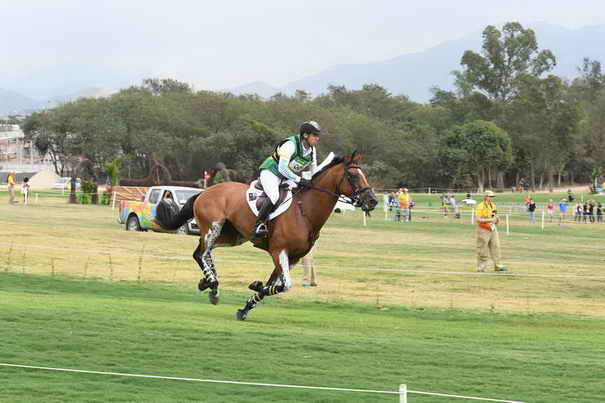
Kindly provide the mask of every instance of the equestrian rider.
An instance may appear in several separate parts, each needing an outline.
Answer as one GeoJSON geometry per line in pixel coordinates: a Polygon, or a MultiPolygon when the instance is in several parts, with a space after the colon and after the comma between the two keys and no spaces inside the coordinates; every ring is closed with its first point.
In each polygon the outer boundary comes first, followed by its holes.
{"type": "Polygon", "coordinates": [[[311,181],[299,175],[305,170],[314,170],[317,165],[317,159],[315,147],[320,141],[321,128],[316,121],[306,121],[300,126],[299,134],[287,138],[279,143],[272,154],[260,166],[260,181],[264,190],[268,197],[260,208],[258,218],[252,232],[253,239],[261,239],[267,237],[268,231],[266,222],[268,217],[273,210],[279,198],[279,185],[286,180],[291,180],[301,187],[311,187],[311,181]]]}

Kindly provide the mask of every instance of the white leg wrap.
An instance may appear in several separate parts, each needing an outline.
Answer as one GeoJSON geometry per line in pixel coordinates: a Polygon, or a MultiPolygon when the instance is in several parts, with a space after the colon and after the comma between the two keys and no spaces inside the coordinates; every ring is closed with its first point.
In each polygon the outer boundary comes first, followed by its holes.
{"type": "Polygon", "coordinates": [[[279,255],[279,259],[282,270],[282,276],[284,288],[283,292],[287,292],[292,286],[292,281],[290,275],[290,271],[288,255],[286,251],[282,250],[279,255]]]}
{"type": "MultiPolygon", "coordinates": [[[[214,269],[214,264],[212,260],[211,252],[215,245],[216,240],[220,234],[222,228],[222,224],[218,222],[213,222],[208,232],[204,237],[206,247],[202,255],[202,259],[204,267],[204,273],[206,274],[207,271],[214,269]]],[[[215,276],[212,273],[211,276],[215,276]]]]}

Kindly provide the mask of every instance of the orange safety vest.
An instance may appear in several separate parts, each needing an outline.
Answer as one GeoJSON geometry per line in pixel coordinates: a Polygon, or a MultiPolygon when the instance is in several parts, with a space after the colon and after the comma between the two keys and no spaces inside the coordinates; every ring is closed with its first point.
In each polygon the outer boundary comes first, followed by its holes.
{"type": "MultiPolygon", "coordinates": [[[[483,201],[477,206],[476,211],[476,217],[485,219],[486,218],[491,218],[496,210],[496,206],[494,203],[483,201]]],[[[477,220],[478,228],[485,230],[492,231],[493,227],[491,222],[481,222],[477,220]]]]}

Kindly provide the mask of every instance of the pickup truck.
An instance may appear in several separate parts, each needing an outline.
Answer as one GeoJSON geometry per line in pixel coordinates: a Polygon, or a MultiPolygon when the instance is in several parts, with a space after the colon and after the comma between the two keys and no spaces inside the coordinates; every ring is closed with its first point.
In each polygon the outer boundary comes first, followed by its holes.
{"type": "MultiPolygon", "coordinates": [[[[203,189],[186,187],[170,186],[155,186],[148,189],[142,201],[136,201],[122,200],[118,202],[119,213],[118,216],[118,222],[125,225],[126,231],[137,231],[160,230],[157,225],[151,224],[156,213],[156,208],[160,201],[166,198],[172,198],[181,208],[189,198],[201,192],[203,189]]],[[[199,229],[193,218],[175,232],[182,234],[199,234],[199,229]]]]}

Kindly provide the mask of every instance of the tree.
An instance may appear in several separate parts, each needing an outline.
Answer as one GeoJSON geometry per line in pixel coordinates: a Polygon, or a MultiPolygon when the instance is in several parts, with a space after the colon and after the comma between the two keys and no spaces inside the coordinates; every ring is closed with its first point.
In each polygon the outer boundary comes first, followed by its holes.
{"type": "Polygon", "coordinates": [[[573,81],[573,86],[576,88],[580,98],[589,102],[595,102],[605,87],[605,76],[602,72],[601,63],[595,60],[591,60],[588,58],[584,58],[581,67],[578,67],[578,72],[582,75],[573,81]]]}
{"type": "MultiPolygon", "coordinates": [[[[483,118],[494,121],[497,125],[506,129],[510,132],[507,121],[504,117],[508,106],[518,93],[516,83],[519,75],[528,75],[537,78],[549,71],[557,64],[554,54],[549,50],[539,51],[534,31],[530,29],[525,29],[519,22],[509,22],[504,25],[501,31],[491,25],[486,27],[483,32],[483,41],[481,55],[468,49],[463,55],[461,61],[463,71],[455,71],[456,85],[463,98],[475,97],[474,105],[481,105],[483,118]]],[[[497,187],[504,188],[504,172],[500,168],[497,173],[497,187]]]]}
{"type": "Polygon", "coordinates": [[[515,87],[514,82],[518,74],[523,73],[538,77],[552,69],[556,64],[556,58],[550,50],[539,51],[534,31],[530,29],[525,29],[519,22],[509,22],[503,26],[502,31],[491,25],[486,27],[483,32],[483,41],[481,55],[469,50],[464,53],[460,63],[465,69],[461,72],[455,72],[458,88],[464,92],[480,91],[498,108],[510,101],[515,94],[515,87]]]}
{"type": "Polygon", "coordinates": [[[445,143],[441,153],[441,158],[454,183],[464,175],[471,175],[474,179],[479,192],[483,191],[490,167],[498,166],[504,168],[508,166],[512,160],[512,153],[511,140],[507,133],[492,122],[478,120],[454,127],[450,133],[445,139],[445,143]]]}
{"type": "Polygon", "coordinates": [[[558,77],[551,75],[543,79],[538,78],[529,74],[519,75],[517,82],[518,95],[509,109],[508,119],[513,130],[517,146],[522,149],[530,171],[530,185],[535,188],[535,177],[538,172],[541,178],[540,186],[545,176],[551,190],[554,186],[554,174],[558,173],[560,178],[562,172],[570,161],[580,118],[577,102],[569,94],[569,87],[558,77]]]}
{"type": "Polygon", "coordinates": [[[22,123],[21,127],[24,132],[26,140],[31,141],[42,156],[48,155],[54,167],[56,173],[60,176],[65,176],[69,168],[74,166],[74,161],[69,152],[70,144],[72,137],[72,130],[69,112],[62,108],[56,110],[46,111],[33,113],[22,123]]]}
{"type": "Polygon", "coordinates": [[[191,93],[192,90],[189,84],[183,83],[173,79],[167,79],[149,78],[143,80],[142,88],[146,89],[150,91],[155,95],[158,95],[168,93],[191,93]]]}

